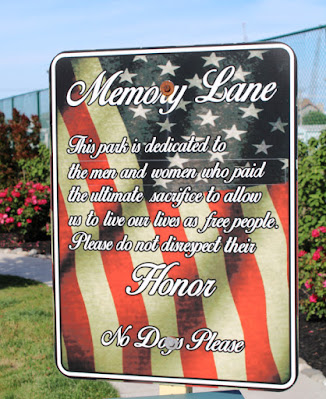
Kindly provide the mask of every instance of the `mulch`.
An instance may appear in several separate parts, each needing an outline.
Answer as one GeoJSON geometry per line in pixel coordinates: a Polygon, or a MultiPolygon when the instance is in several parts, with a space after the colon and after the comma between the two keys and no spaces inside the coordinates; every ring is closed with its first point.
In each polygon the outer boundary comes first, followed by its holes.
{"type": "Polygon", "coordinates": [[[299,318],[299,356],[305,360],[310,366],[316,369],[321,371],[326,377],[326,318],[313,320],[311,319],[307,322],[304,315],[300,313],[299,318]]]}
{"type": "MultiPolygon", "coordinates": [[[[326,377],[326,318],[322,319],[317,319],[306,321],[305,316],[300,313],[299,316],[299,356],[305,360],[311,367],[321,371],[326,377]]],[[[51,254],[51,242],[49,241],[26,242],[16,235],[0,234],[0,248],[7,248],[14,249],[18,247],[22,248],[25,251],[29,251],[32,249],[36,249],[39,254],[51,254]]]]}
{"type": "Polygon", "coordinates": [[[21,248],[25,251],[29,251],[35,248],[39,254],[51,254],[51,240],[43,240],[32,242],[24,241],[20,235],[16,234],[0,233],[0,248],[7,248],[12,249],[21,248]]]}

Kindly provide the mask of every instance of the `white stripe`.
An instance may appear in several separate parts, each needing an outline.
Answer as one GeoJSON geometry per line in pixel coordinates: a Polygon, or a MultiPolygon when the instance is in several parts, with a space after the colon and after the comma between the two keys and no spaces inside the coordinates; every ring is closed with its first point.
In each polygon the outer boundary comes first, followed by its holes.
{"type": "MultiPolygon", "coordinates": [[[[175,305],[173,297],[155,295],[150,297],[147,293],[148,289],[142,294],[144,301],[148,318],[149,324],[159,328],[162,336],[178,336],[175,305]]],[[[95,104],[87,108],[90,114],[101,142],[105,143],[114,142],[120,142],[123,137],[127,137],[130,146],[128,134],[117,107],[100,107],[95,104]]],[[[151,353],[152,371],[153,375],[166,375],[183,376],[183,373],[180,352],[176,351],[167,356],[162,356],[159,352],[158,348],[152,348],[151,353]]],[[[73,61],[73,68],[77,79],[81,79],[88,84],[93,81],[102,70],[99,61],[93,58],[73,61]]],[[[124,167],[139,168],[136,156],[129,151],[125,154],[111,154],[106,157],[110,166],[119,170],[124,167]]],[[[152,224],[146,228],[135,228],[124,225],[124,233],[128,235],[129,239],[135,243],[139,240],[148,241],[152,240],[156,236],[152,224]]],[[[163,258],[160,252],[136,252],[132,249],[130,252],[134,267],[145,262],[152,262],[158,264],[163,263],[163,258]]],[[[148,216],[145,200],[140,203],[122,203],[122,213],[126,218],[139,215],[144,216],[148,216]]],[[[118,191],[129,191],[133,189],[136,184],[140,185],[140,190],[143,191],[142,180],[122,179],[117,177],[114,182],[118,191]]]]}
{"type": "MultiPolygon", "coordinates": [[[[88,317],[93,341],[95,369],[98,372],[122,372],[122,349],[113,345],[106,347],[102,346],[100,340],[103,333],[109,329],[115,332],[119,325],[118,319],[116,313],[112,296],[106,277],[100,252],[94,251],[85,251],[81,247],[75,251],[76,273],[79,287],[84,301],[88,317]]],[[[61,115],[58,113],[58,149],[59,181],[61,189],[68,215],[81,215],[83,219],[83,224],[79,227],[72,227],[73,234],[79,231],[84,231],[92,235],[94,240],[99,239],[99,227],[85,227],[84,222],[89,211],[94,208],[91,203],[84,206],[78,203],[71,203],[66,200],[70,189],[72,185],[77,184],[81,186],[81,191],[90,193],[85,180],[71,181],[66,178],[70,164],[79,162],[77,155],[71,155],[67,156],[66,149],[66,145],[70,137],[61,115]]],[[[69,304],[61,304],[61,306],[69,306],[69,304]]]]}
{"type": "MultiPolygon", "coordinates": [[[[195,256],[199,277],[205,281],[208,279],[216,279],[217,289],[213,295],[207,298],[202,297],[207,327],[214,331],[218,331],[218,339],[244,340],[244,337],[239,316],[233,299],[228,280],[223,253],[223,248],[217,253],[207,253],[199,252],[195,256]]],[[[228,353],[214,352],[214,358],[218,375],[218,379],[233,380],[246,380],[245,354],[245,350],[240,353],[228,353]]],[[[207,203],[203,201],[198,204],[183,203],[180,208],[181,219],[183,220],[190,215],[196,215],[199,219],[199,228],[204,225],[205,218],[211,212],[207,203]]],[[[200,235],[195,228],[186,228],[185,231],[189,241],[213,242],[219,234],[217,229],[210,228],[200,235]]]]}
{"type": "MultiPolygon", "coordinates": [[[[289,292],[287,272],[287,244],[281,222],[274,207],[273,203],[265,186],[256,187],[247,189],[248,192],[253,191],[261,191],[263,196],[260,202],[256,204],[243,203],[242,206],[244,217],[263,217],[268,210],[272,212],[272,216],[277,220],[278,229],[258,229],[250,235],[252,241],[256,243],[257,247],[255,255],[262,278],[266,297],[266,306],[268,333],[273,356],[282,382],[287,381],[290,373],[289,364],[289,292]]],[[[287,203],[287,198],[283,200],[287,203]]]]}

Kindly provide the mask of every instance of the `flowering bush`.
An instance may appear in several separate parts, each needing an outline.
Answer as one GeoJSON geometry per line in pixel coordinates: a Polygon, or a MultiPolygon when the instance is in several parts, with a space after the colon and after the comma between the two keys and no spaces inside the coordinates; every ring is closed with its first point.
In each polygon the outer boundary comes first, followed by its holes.
{"type": "Polygon", "coordinates": [[[326,225],[326,178],[325,174],[326,166],[326,130],[320,134],[319,138],[310,138],[308,144],[299,141],[298,144],[298,232],[299,247],[310,252],[314,244],[311,234],[311,230],[318,224],[320,226],[326,225]]]}
{"type": "Polygon", "coordinates": [[[50,219],[49,215],[50,207],[50,190],[49,186],[40,183],[28,182],[26,183],[20,182],[14,186],[0,190],[0,233],[8,233],[12,232],[21,234],[25,240],[29,241],[41,239],[50,234],[50,219]]]}
{"type": "Polygon", "coordinates": [[[312,316],[316,316],[320,318],[326,317],[326,226],[321,226],[312,230],[311,234],[313,245],[313,249],[308,253],[304,250],[299,251],[299,286],[304,296],[300,299],[300,308],[306,315],[306,319],[309,320],[312,316]]]}

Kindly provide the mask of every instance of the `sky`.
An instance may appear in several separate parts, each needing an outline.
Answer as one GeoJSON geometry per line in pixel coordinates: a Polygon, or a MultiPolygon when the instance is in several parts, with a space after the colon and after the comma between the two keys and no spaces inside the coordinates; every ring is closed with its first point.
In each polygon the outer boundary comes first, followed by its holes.
{"type": "Polygon", "coordinates": [[[13,0],[4,2],[1,7],[0,42],[0,99],[49,87],[48,74],[51,61],[61,51],[170,46],[183,45],[236,43],[246,41],[250,42],[326,24],[326,0],[230,0],[226,1],[212,0],[95,0],[91,1],[77,0],[13,0]]]}

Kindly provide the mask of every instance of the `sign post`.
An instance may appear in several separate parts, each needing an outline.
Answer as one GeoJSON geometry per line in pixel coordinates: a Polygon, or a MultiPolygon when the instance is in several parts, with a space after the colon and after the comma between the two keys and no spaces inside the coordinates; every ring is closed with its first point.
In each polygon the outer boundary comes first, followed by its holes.
{"type": "Polygon", "coordinates": [[[102,378],[177,384],[222,386],[281,390],[290,387],[296,379],[296,227],[296,136],[295,118],[296,68],[294,52],[284,44],[259,44],[74,52],[60,53],[51,64],[51,85],[53,172],[53,226],[57,364],[62,373],[71,377],[102,378]]]}
{"type": "Polygon", "coordinates": [[[159,389],[160,395],[180,394],[192,393],[192,388],[181,385],[166,385],[160,384],[159,389]]]}

